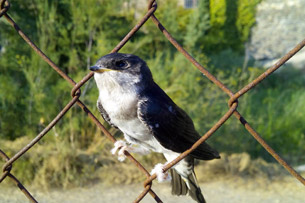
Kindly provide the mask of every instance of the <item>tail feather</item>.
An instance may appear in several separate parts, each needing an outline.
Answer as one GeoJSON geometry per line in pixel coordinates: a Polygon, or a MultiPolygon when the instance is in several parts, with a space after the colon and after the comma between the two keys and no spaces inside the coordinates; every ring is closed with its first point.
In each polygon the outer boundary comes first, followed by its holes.
{"type": "Polygon", "coordinates": [[[171,182],[172,188],[172,194],[174,195],[178,195],[178,196],[182,195],[186,195],[188,191],[188,188],[186,184],[182,179],[180,175],[174,170],[176,169],[170,169],[171,176],[172,178],[171,182]]]}
{"type": "Polygon", "coordinates": [[[182,177],[177,173],[175,169],[172,169],[170,170],[172,178],[171,184],[172,186],[172,194],[175,195],[185,195],[188,193],[196,202],[200,203],[204,203],[206,202],[201,192],[201,190],[197,182],[196,177],[194,171],[186,178],[182,177]]]}

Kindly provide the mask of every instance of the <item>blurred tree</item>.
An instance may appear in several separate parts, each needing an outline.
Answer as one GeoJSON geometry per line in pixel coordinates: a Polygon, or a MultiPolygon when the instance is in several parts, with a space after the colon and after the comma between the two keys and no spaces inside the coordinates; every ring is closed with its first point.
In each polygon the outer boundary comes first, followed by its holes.
{"type": "MultiPolygon", "coordinates": [[[[115,45],[125,36],[136,22],[135,16],[141,16],[145,11],[126,6],[125,1],[97,0],[82,1],[78,0],[46,1],[35,0],[27,1],[11,1],[12,5],[9,13],[37,45],[64,71],[77,82],[88,73],[88,68],[100,57],[110,52],[115,45]]],[[[264,69],[252,67],[253,63],[244,65],[244,45],[249,38],[251,28],[255,22],[255,9],[260,0],[241,1],[223,0],[200,0],[198,7],[193,9],[185,9],[173,0],[159,1],[156,15],[172,35],[203,65],[234,91],[246,84],[260,74],[264,69]]],[[[11,139],[26,135],[33,137],[50,122],[70,99],[70,86],[27,46],[2,17],[0,23],[0,73],[0,138],[11,139]]],[[[204,134],[227,110],[227,96],[187,61],[167,40],[150,20],[144,26],[126,45],[121,51],[138,55],[147,61],[157,82],[172,98],[178,104],[191,115],[200,134],[204,134]]],[[[247,115],[247,119],[280,153],[298,155],[304,152],[302,139],[305,129],[303,125],[302,107],[304,80],[300,72],[294,73],[284,73],[293,79],[288,81],[281,78],[282,73],[277,74],[257,88],[241,98],[239,110],[247,115]],[[300,110],[292,109],[296,105],[300,110]]],[[[51,144],[62,142],[75,148],[85,149],[92,142],[94,134],[100,133],[79,108],[72,108],[52,131],[52,136],[45,139],[51,144]]],[[[231,119],[209,140],[221,151],[234,152],[249,151],[251,155],[268,157],[264,151],[248,134],[239,123],[231,119]]],[[[82,87],[81,99],[98,115],[96,107],[97,92],[92,79],[82,87]]]]}
{"type": "Polygon", "coordinates": [[[255,17],[256,5],[262,0],[252,0],[248,1],[238,0],[210,0],[210,28],[208,32],[207,36],[202,42],[205,46],[205,51],[208,53],[216,53],[229,48],[236,51],[243,51],[243,44],[249,39],[251,27],[255,24],[255,17]]]}

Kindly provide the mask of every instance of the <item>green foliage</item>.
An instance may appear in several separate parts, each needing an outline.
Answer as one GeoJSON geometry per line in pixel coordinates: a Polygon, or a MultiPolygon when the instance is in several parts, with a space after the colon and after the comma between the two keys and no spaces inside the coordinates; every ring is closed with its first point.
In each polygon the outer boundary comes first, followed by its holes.
{"type": "MultiPolygon", "coordinates": [[[[238,110],[245,118],[248,122],[267,142],[278,153],[291,162],[298,163],[305,161],[302,155],[305,151],[304,147],[300,146],[304,144],[304,137],[305,127],[302,125],[304,117],[301,112],[305,109],[299,105],[304,102],[304,78],[299,71],[293,69],[276,73],[239,99],[239,105],[238,110]]],[[[216,146],[221,146],[229,152],[241,152],[246,151],[254,157],[263,157],[270,162],[274,160],[262,147],[241,125],[234,117],[222,126],[213,138],[216,146]],[[229,142],[224,142],[223,139],[231,140],[229,142]]],[[[247,75],[248,79],[243,81],[241,85],[245,85],[257,77],[263,70],[255,68],[249,67],[246,73],[242,73],[241,78],[244,78],[243,74],[247,75]]],[[[231,83],[230,85],[234,89],[240,88],[238,83],[231,83]]],[[[237,69],[238,73],[241,69],[237,69]]]]}
{"type": "MultiPolygon", "coordinates": [[[[300,71],[287,69],[273,75],[269,80],[265,81],[248,97],[251,102],[251,106],[246,106],[248,107],[244,110],[251,115],[251,122],[255,126],[257,126],[256,129],[263,137],[278,152],[291,161],[304,162],[305,158],[300,155],[305,153],[304,142],[305,126],[303,125],[305,117],[304,114],[304,102],[305,95],[304,90],[305,80],[300,71]]],[[[249,146],[252,151],[258,155],[262,155],[262,151],[258,151],[249,146]]]]}
{"type": "Polygon", "coordinates": [[[202,50],[204,45],[199,41],[204,37],[205,37],[207,31],[210,27],[209,22],[209,15],[208,2],[207,0],[203,0],[198,2],[198,7],[194,9],[193,13],[189,22],[187,25],[187,31],[185,37],[184,43],[185,47],[194,50],[202,50]]]}
{"type": "Polygon", "coordinates": [[[242,42],[246,42],[249,39],[250,35],[251,28],[255,23],[256,5],[257,5],[263,0],[250,0],[246,1],[240,0],[238,2],[237,14],[236,21],[236,27],[239,33],[240,38],[242,42]]]}
{"type": "MultiPolygon", "coordinates": [[[[88,68],[100,57],[110,52],[113,48],[129,31],[138,20],[133,17],[146,12],[124,3],[126,1],[96,0],[81,1],[77,0],[49,1],[31,0],[33,1],[13,1],[9,13],[32,40],[66,73],[77,82],[89,72],[88,68]]],[[[201,1],[196,9],[186,9],[177,5],[177,1],[167,0],[158,2],[158,9],[155,14],[177,41],[182,44],[206,68],[234,92],[250,82],[265,70],[244,59],[244,45],[249,38],[251,28],[255,22],[255,7],[261,0],[242,1],[224,0],[201,1]]],[[[8,24],[1,17],[0,22],[0,73],[0,148],[12,155],[39,133],[63,108],[69,102],[71,86],[65,81],[28,46],[24,42],[8,24]]],[[[115,160],[104,158],[109,156],[108,148],[104,144],[104,138],[100,138],[101,131],[91,122],[80,108],[74,106],[45,137],[34,148],[32,153],[27,153],[14,172],[17,176],[26,173],[24,181],[43,180],[40,184],[67,187],[72,184],[83,184],[86,180],[99,178],[90,173],[102,165],[106,167],[115,160]],[[102,150],[103,158],[99,157],[102,150]]],[[[174,48],[152,22],[148,21],[143,27],[126,45],[120,52],[136,54],[146,60],[153,73],[154,79],[171,97],[179,105],[191,116],[199,133],[203,136],[228,110],[227,104],[228,96],[212,83],[174,48]]],[[[293,162],[303,161],[305,128],[303,124],[305,95],[304,86],[305,80],[300,71],[289,70],[277,73],[241,98],[238,109],[247,120],[275,150],[293,162]]],[[[265,151],[233,117],[214,134],[209,142],[221,152],[247,152],[256,157],[271,158],[265,151]]],[[[95,115],[99,115],[95,106],[98,95],[93,79],[83,85],[81,99],[95,115]]],[[[120,135],[118,131],[112,129],[106,124],[113,134],[120,135]]]]}
{"type": "Polygon", "coordinates": [[[210,28],[206,37],[203,42],[205,45],[205,50],[209,53],[216,53],[222,50],[230,48],[236,51],[240,51],[243,49],[243,45],[248,39],[250,35],[250,28],[254,25],[255,21],[255,11],[256,5],[262,0],[252,0],[248,1],[238,0],[210,0],[210,28]]]}

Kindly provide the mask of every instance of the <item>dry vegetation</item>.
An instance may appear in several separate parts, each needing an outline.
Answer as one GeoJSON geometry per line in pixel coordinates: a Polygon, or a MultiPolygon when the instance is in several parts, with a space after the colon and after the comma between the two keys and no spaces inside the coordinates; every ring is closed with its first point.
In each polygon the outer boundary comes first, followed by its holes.
{"type": "MultiPolygon", "coordinates": [[[[46,189],[57,187],[69,188],[89,185],[101,182],[107,185],[140,183],[144,180],[144,175],[132,164],[127,160],[122,163],[116,160],[116,156],[112,156],[109,152],[113,145],[103,137],[96,137],[96,140],[85,150],[74,149],[69,146],[64,146],[63,142],[58,142],[56,147],[47,143],[41,143],[34,147],[19,160],[14,164],[12,172],[26,185],[34,186],[46,189]]],[[[248,179],[262,177],[271,181],[287,175],[287,173],[278,163],[268,163],[260,158],[253,161],[247,153],[239,154],[221,154],[222,159],[210,161],[201,161],[196,164],[196,172],[199,182],[205,182],[216,181],[225,177],[231,178],[242,177],[248,179]]],[[[0,141],[0,146],[5,146],[4,150],[11,156],[28,143],[31,140],[25,136],[14,141],[0,141]]],[[[149,171],[156,163],[165,162],[165,160],[160,154],[152,153],[146,156],[134,155],[149,171]]]]}

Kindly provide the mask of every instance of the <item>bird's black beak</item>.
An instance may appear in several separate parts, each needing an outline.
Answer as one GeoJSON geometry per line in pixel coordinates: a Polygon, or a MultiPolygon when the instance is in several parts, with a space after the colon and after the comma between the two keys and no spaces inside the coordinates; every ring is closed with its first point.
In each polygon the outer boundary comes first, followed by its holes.
{"type": "Polygon", "coordinates": [[[89,69],[92,71],[96,71],[100,69],[98,66],[91,66],[89,69]]]}
{"type": "Polygon", "coordinates": [[[91,66],[89,69],[94,72],[102,73],[103,72],[112,70],[113,69],[104,68],[106,67],[96,66],[91,66]]]}

